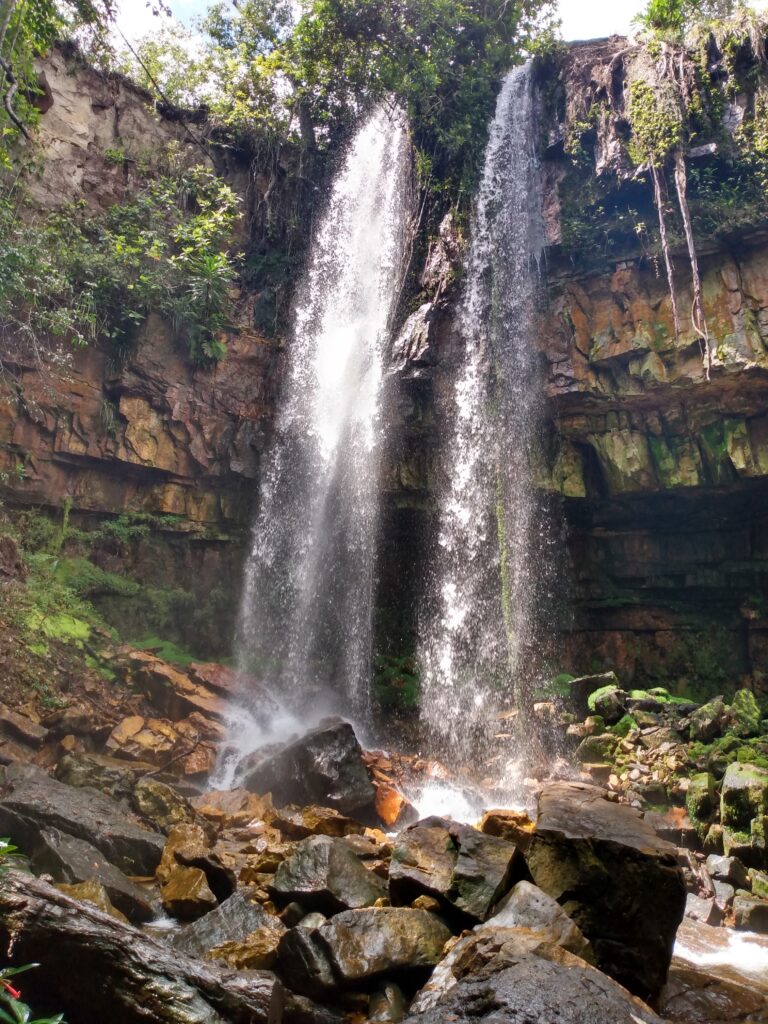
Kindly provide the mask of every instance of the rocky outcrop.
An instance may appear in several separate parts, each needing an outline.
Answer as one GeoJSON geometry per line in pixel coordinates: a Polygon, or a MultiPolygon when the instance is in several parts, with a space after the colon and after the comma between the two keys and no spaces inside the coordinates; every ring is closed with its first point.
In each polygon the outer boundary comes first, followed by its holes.
{"type": "Polygon", "coordinates": [[[274,753],[262,758],[256,753],[255,760],[259,762],[248,772],[243,783],[245,788],[256,793],[271,792],[277,803],[321,803],[346,814],[373,812],[375,792],[363,759],[362,750],[351,725],[338,719],[331,719],[274,753]]]}
{"type": "Polygon", "coordinates": [[[526,862],[536,885],[561,903],[593,947],[598,967],[644,999],[657,998],[666,980],[675,934],[685,908],[685,889],[673,845],[660,840],[634,809],[609,802],[601,789],[576,783],[560,783],[547,786],[540,797],[536,831],[526,854],[526,862]],[[636,900],[638,891],[646,894],[643,901],[636,900]]]}

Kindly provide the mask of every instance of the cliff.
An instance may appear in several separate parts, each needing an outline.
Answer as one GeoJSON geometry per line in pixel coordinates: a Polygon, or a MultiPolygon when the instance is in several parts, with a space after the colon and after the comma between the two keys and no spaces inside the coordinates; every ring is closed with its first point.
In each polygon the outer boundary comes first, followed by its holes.
{"type": "MultiPolygon", "coordinates": [[[[672,258],[683,325],[676,337],[668,286],[654,232],[656,214],[648,174],[628,154],[627,103],[638,50],[616,38],[576,46],[540,65],[547,241],[538,342],[549,409],[547,487],[559,499],[567,530],[571,581],[562,591],[571,623],[553,668],[580,671],[610,667],[635,681],[733,687],[742,675],[758,679],[768,670],[767,543],[768,427],[765,398],[768,375],[768,212],[753,196],[731,188],[728,142],[754,101],[746,89],[725,87],[717,124],[689,155],[692,201],[712,361],[707,381],[698,337],[689,325],[691,274],[684,238],[671,216],[672,258]]],[[[122,361],[107,342],[74,351],[63,361],[16,361],[10,348],[3,352],[5,401],[0,409],[0,459],[7,502],[37,506],[87,525],[123,513],[158,517],[152,547],[140,539],[117,561],[107,551],[95,556],[149,581],[179,585],[204,602],[217,581],[226,579],[228,596],[214,613],[218,652],[227,645],[244,539],[281,374],[281,344],[273,310],[287,295],[288,270],[274,287],[252,274],[234,296],[237,313],[224,361],[202,366],[190,362],[159,317],[151,316],[122,361]]],[[[377,630],[382,650],[399,655],[409,648],[420,574],[431,534],[440,397],[450,387],[456,340],[452,329],[462,238],[449,218],[431,248],[422,277],[424,303],[408,320],[394,347],[391,365],[377,630]]],[[[103,76],[58,50],[43,65],[47,89],[37,144],[43,170],[31,183],[31,216],[71,200],[103,209],[139,188],[148,159],[170,145],[189,162],[202,159],[198,142],[208,129],[199,115],[152,111],[146,95],[119,78],[103,76]]],[[[215,166],[242,197],[244,214],[237,231],[256,265],[288,265],[286,232],[303,233],[284,212],[301,208],[306,226],[313,194],[286,153],[264,166],[250,154],[223,152],[215,166]]],[[[709,81],[723,81],[722,55],[708,53],[709,81]]]]}

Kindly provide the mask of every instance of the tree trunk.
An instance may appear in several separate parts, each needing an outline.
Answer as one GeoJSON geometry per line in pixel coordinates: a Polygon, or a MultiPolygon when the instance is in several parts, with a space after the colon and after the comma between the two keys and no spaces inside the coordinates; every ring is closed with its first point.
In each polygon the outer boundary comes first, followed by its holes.
{"type": "Polygon", "coordinates": [[[64,1012],[68,1024],[136,1024],[156,1021],[160,1024],[281,1024],[284,1000],[282,986],[274,975],[265,971],[237,972],[188,956],[82,902],[75,901],[37,878],[18,871],[7,871],[0,880],[0,960],[14,964],[37,963],[41,966],[21,976],[24,999],[38,1012],[64,1012]]]}

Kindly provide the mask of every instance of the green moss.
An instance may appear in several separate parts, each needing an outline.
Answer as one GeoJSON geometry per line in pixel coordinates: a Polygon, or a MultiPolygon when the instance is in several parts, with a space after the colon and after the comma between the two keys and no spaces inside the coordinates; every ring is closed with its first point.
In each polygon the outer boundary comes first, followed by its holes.
{"type": "Polygon", "coordinates": [[[636,79],[630,83],[628,114],[629,113],[633,136],[630,146],[630,152],[637,165],[650,158],[657,166],[663,165],[667,157],[680,142],[682,137],[682,117],[677,103],[642,79],[636,79]]]}
{"type": "Polygon", "coordinates": [[[627,736],[631,730],[638,728],[635,718],[632,715],[628,714],[622,717],[619,722],[614,725],[609,727],[609,731],[615,735],[623,738],[627,736]]]}
{"type": "Polygon", "coordinates": [[[736,692],[730,705],[731,723],[730,729],[735,735],[746,738],[757,736],[761,730],[761,710],[753,693],[746,689],[741,689],[736,692]]]}
{"type": "Polygon", "coordinates": [[[26,625],[32,632],[42,632],[47,638],[69,642],[74,642],[80,646],[90,638],[91,628],[88,623],[65,612],[49,615],[35,609],[26,616],[26,625]]]}
{"type": "Polygon", "coordinates": [[[164,660],[181,667],[186,667],[193,662],[199,660],[192,654],[171,641],[157,636],[146,636],[134,642],[134,646],[140,650],[151,651],[164,660]]]}

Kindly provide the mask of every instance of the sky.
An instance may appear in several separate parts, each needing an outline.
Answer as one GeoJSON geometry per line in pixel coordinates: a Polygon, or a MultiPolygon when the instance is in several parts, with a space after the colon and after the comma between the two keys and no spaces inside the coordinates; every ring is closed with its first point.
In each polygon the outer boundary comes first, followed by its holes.
{"type": "MultiPolygon", "coordinates": [[[[625,34],[629,29],[632,19],[646,4],[646,0],[560,0],[560,15],[562,19],[562,33],[565,40],[594,38],[614,34],[625,34]]],[[[132,42],[157,29],[164,19],[153,15],[145,0],[120,0],[118,22],[123,32],[132,42]]],[[[195,16],[203,13],[209,5],[209,0],[170,0],[170,6],[178,20],[189,25],[195,16]]]]}

